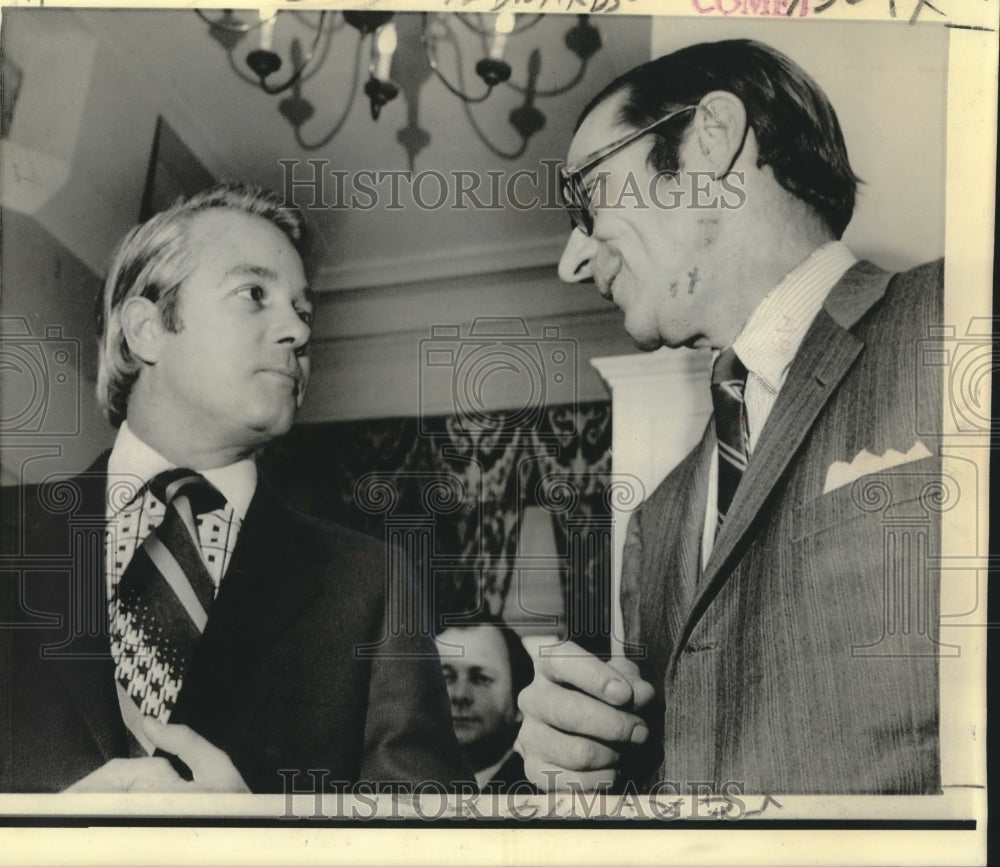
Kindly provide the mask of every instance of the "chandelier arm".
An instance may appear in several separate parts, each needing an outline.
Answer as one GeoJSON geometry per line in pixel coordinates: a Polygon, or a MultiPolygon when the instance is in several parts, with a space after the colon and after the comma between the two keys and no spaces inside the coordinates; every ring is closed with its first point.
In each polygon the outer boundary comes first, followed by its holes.
{"type": "MultiPolygon", "coordinates": [[[[304,69],[303,74],[299,83],[304,83],[314,77],[323,68],[332,46],[332,41],[336,32],[344,28],[333,25],[326,30],[323,47],[311,70],[307,74],[304,69]]],[[[296,12],[297,15],[304,14],[296,12]]]]}
{"type": "MultiPolygon", "coordinates": [[[[457,96],[465,103],[477,103],[485,101],[491,94],[494,86],[488,85],[485,93],[478,97],[471,97],[451,84],[440,70],[438,64],[435,52],[430,48],[430,39],[428,35],[428,13],[425,12],[421,36],[425,57],[430,68],[435,75],[453,95],[457,96]]],[[[449,30],[449,35],[454,42],[454,38],[449,30]]]]}
{"type": "Polygon", "coordinates": [[[523,156],[527,149],[529,141],[528,137],[522,137],[520,146],[516,150],[508,152],[501,149],[493,144],[487,137],[476,121],[467,102],[463,106],[467,118],[477,136],[490,151],[495,155],[503,159],[514,160],[523,156]]]}
{"type": "Polygon", "coordinates": [[[451,93],[458,97],[466,104],[472,104],[484,102],[492,93],[493,88],[489,86],[484,94],[478,97],[470,97],[451,85],[433,63],[430,67],[437,77],[451,93]]]}
{"type": "Polygon", "coordinates": [[[295,127],[294,132],[297,144],[305,150],[311,151],[319,149],[326,145],[339,133],[351,112],[359,87],[361,61],[364,38],[359,36],[355,58],[353,79],[350,86],[350,97],[341,115],[330,132],[317,142],[312,144],[305,141],[301,133],[301,127],[295,127]]]}
{"type": "MultiPolygon", "coordinates": [[[[589,60],[582,60],[575,75],[566,83],[557,87],[544,90],[535,90],[531,91],[532,95],[538,97],[550,97],[560,95],[567,92],[575,87],[584,78],[589,60]]],[[[520,94],[526,96],[529,92],[529,88],[509,80],[505,83],[520,94]]]]}
{"type": "Polygon", "coordinates": [[[301,79],[305,70],[312,60],[323,33],[323,24],[328,11],[321,11],[316,34],[302,62],[292,73],[288,80],[280,85],[268,85],[264,79],[259,79],[258,84],[264,92],[270,95],[277,95],[295,86],[301,79]]]}
{"type": "MultiPolygon", "coordinates": [[[[477,34],[484,37],[488,35],[484,29],[468,20],[465,13],[455,12],[454,14],[455,18],[467,27],[468,29],[477,34]]],[[[482,13],[476,13],[477,15],[482,13]]]]}
{"type": "MultiPolygon", "coordinates": [[[[259,26],[265,22],[259,21],[253,24],[245,24],[241,22],[234,24],[225,24],[223,19],[215,20],[211,19],[200,9],[194,9],[195,13],[206,23],[210,26],[227,32],[244,34],[259,26]]],[[[275,17],[277,13],[276,11],[271,18],[275,17]]]]}
{"type": "MultiPolygon", "coordinates": [[[[322,15],[315,25],[308,19],[315,16],[315,11],[305,11],[297,9],[283,10],[288,11],[304,25],[312,29],[320,29],[322,26],[322,15]]],[[[341,17],[339,25],[334,18],[334,23],[330,26],[329,31],[331,33],[335,32],[347,26],[346,22],[341,17]]]]}

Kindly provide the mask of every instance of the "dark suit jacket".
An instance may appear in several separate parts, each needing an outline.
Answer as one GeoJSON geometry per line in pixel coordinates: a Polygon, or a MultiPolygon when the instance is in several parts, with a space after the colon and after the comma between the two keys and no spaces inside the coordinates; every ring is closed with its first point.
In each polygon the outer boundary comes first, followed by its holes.
{"type": "MultiPolygon", "coordinates": [[[[359,781],[400,782],[472,780],[454,737],[446,694],[434,645],[428,637],[398,627],[398,603],[386,610],[390,591],[388,550],[378,541],[297,513],[281,501],[265,479],[261,478],[170,722],[185,723],[227,753],[254,792],[282,792],[285,781],[278,770],[302,770],[293,786],[309,791],[315,784],[304,772],[317,769],[327,788],[359,781]]],[[[130,754],[114,686],[114,665],[109,653],[103,545],[106,455],[88,472],[58,485],[9,491],[4,546],[0,616],[0,646],[0,791],[59,791],[112,758],[130,754]]],[[[391,594],[398,602],[410,577],[392,582],[391,594]]]]}
{"type": "Polygon", "coordinates": [[[857,263],[833,289],[808,332],[760,438],[705,568],[701,569],[701,543],[714,432],[711,422],[700,444],[671,473],[632,518],[624,556],[622,601],[627,639],[646,679],[659,688],[658,705],[649,719],[663,758],[638,755],[628,773],[646,782],[742,784],[749,793],[922,793],[939,791],[938,710],[938,586],[926,560],[938,553],[939,531],[935,501],[940,470],[933,433],[917,422],[917,408],[941,408],[940,368],[922,366],[918,343],[942,317],[943,264],[937,262],[894,277],[868,263],[857,263]],[[823,492],[830,465],[850,462],[863,450],[881,456],[890,448],[906,454],[921,439],[932,456],[823,492]]]}

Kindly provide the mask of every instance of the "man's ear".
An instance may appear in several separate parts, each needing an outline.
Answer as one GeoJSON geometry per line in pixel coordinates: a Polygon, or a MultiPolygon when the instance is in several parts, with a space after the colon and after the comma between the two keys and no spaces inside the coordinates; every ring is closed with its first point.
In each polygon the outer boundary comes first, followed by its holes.
{"type": "Polygon", "coordinates": [[[152,364],[157,361],[161,336],[165,330],[161,318],[159,309],[153,301],[144,297],[131,297],[123,303],[119,314],[124,338],[131,353],[145,363],[152,364]]]}
{"type": "Polygon", "coordinates": [[[712,91],[700,99],[692,125],[694,133],[693,137],[701,156],[700,162],[713,172],[716,179],[720,179],[730,171],[740,154],[747,131],[746,109],[740,98],[727,91],[712,91]]]}

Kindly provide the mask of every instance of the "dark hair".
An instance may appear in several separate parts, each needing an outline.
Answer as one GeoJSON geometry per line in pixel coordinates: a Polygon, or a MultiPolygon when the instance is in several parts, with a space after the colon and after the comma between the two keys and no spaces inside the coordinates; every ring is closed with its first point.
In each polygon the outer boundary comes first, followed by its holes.
{"type": "Polygon", "coordinates": [[[493,626],[499,630],[506,648],[511,675],[512,695],[516,707],[518,694],[534,680],[534,665],[531,657],[518,634],[502,619],[486,611],[481,611],[463,618],[460,622],[445,626],[440,630],[451,629],[472,629],[484,626],[493,626]]]}
{"type": "Polygon", "coordinates": [[[227,182],[180,201],[129,231],[116,250],[97,307],[98,362],[97,399],[109,422],[117,428],[125,418],[129,396],[141,367],[130,351],[121,328],[120,311],[125,301],[132,297],[145,297],[156,303],[165,327],[177,332],[182,326],[177,311],[179,289],[194,267],[188,248],[188,227],[193,215],[212,209],[228,209],[264,219],[282,231],[302,258],[305,244],[305,223],[296,206],[288,206],[277,194],[249,185],[227,182]]]}
{"type": "MultiPolygon", "coordinates": [[[[812,207],[839,239],[853,215],[857,185],[860,181],[851,168],[837,115],[824,93],[804,70],[783,54],[759,42],[743,39],[696,44],[633,68],[604,88],[584,109],[576,128],[597,105],[623,90],[627,94],[618,121],[638,130],[675,109],[698,104],[702,97],[715,90],[731,92],[742,100],[758,144],[758,167],[770,166],[781,186],[812,207]]],[[[670,172],[678,170],[678,151],[686,123],[668,124],[649,154],[649,163],[657,171],[670,172]]]]}

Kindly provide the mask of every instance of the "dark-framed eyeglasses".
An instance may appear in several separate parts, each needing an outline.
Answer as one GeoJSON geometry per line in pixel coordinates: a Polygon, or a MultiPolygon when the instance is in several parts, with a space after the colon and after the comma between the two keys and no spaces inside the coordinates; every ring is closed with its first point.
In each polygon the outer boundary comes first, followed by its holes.
{"type": "Polygon", "coordinates": [[[570,216],[573,227],[581,230],[585,235],[590,236],[593,230],[594,218],[591,210],[592,188],[586,185],[585,176],[601,163],[644,136],[655,131],[664,124],[685,113],[696,109],[697,105],[690,105],[671,112],[651,124],[612,142],[572,165],[560,167],[562,201],[570,216]]]}

